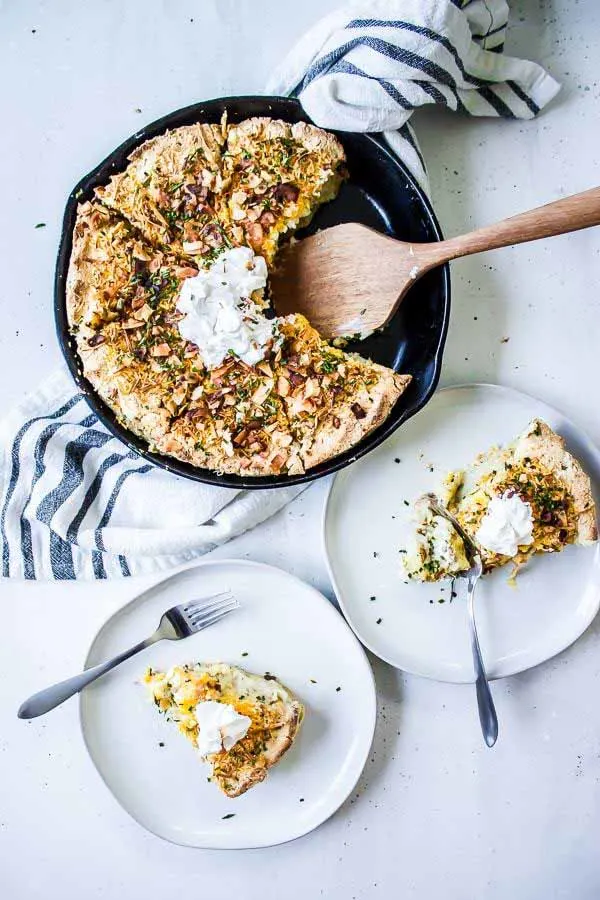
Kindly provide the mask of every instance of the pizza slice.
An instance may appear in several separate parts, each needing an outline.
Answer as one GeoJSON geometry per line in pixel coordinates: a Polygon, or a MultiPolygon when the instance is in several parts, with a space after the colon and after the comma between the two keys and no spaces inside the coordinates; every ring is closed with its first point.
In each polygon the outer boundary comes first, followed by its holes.
{"type": "MultiPolygon", "coordinates": [[[[479,547],[485,572],[511,562],[515,573],[537,553],[561,551],[570,544],[592,544],[598,539],[595,506],[589,477],[575,457],[566,450],[564,439],[540,419],[534,419],[517,439],[505,448],[493,448],[479,457],[467,472],[452,472],[446,478],[442,501],[479,547]]],[[[448,538],[446,526],[421,503],[416,504],[417,521],[414,538],[405,557],[405,568],[409,577],[423,581],[436,581],[456,575],[468,568],[467,554],[461,540],[455,531],[448,538]]]]}
{"type": "Polygon", "coordinates": [[[220,125],[208,124],[194,124],[169,131],[142,144],[129,157],[130,162],[125,171],[113,176],[107,186],[97,188],[96,195],[106,206],[119,212],[151,243],[182,257],[213,257],[231,242],[222,224],[216,217],[215,208],[224,186],[222,171],[222,157],[225,138],[224,128],[220,125]]]}
{"type": "Polygon", "coordinates": [[[320,205],[336,196],[345,175],[345,155],[342,146],[335,136],[303,121],[295,124],[265,118],[252,118],[227,128],[227,150],[223,157],[223,173],[227,189],[217,203],[219,216],[237,244],[250,246],[272,264],[281,236],[307,224],[320,205]]]}
{"type": "Polygon", "coordinates": [[[168,430],[171,418],[178,410],[177,380],[186,360],[197,355],[197,350],[182,338],[177,328],[176,300],[183,280],[198,273],[196,268],[183,265],[175,258],[143,241],[126,219],[96,202],[88,202],[79,207],[66,290],[68,320],[87,377],[121,421],[149,440],[154,433],[168,430]],[[163,389],[166,383],[171,388],[166,394],[163,389]]]}
{"type": "Polygon", "coordinates": [[[299,474],[348,449],[384,421],[393,405],[412,379],[352,354],[348,354],[327,344],[301,315],[295,315],[274,322],[272,344],[264,360],[251,367],[238,358],[228,357],[221,366],[208,372],[203,380],[193,391],[184,413],[173,423],[169,434],[156,441],[157,448],[163,451],[168,443],[171,453],[196,465],[241,475],[299,474]]]}
{"type": "Polygon", "coordinates": [[[197,663],[174,667],[165,673],[148,668],[144,678],[157,709],[173,722],[211,768],[210,779],[229,797],[237,797],[265,779],[269,771],[293,745],[304,716],[304,707],[294,695],[272,675],[259,676],[232,665],[197,663]]]}

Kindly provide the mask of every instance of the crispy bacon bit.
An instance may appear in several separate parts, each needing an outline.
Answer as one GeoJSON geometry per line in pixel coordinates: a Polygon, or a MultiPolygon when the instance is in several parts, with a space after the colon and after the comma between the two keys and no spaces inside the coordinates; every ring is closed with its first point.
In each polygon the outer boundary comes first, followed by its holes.
{"type": "Polygon", "coordinates": [[[97,333],[87,340],[87,342],[90,347],[95,347],[105,342],[105,337],[102,333],[97,333]]]}
{"type": "Polygon", "coordinates": [[[153,357],[165,357],[170,355],[171,349],[168,343],[164,342],[159,344],[152,347],[150,352],[153,357]]]}
{"type": "Polygon", "coordinates": [[[269,210],[263,211],[258,220],[258,221],[262,227],[269,228],[276,224],[277,219],[275,215],[269,210]]]}
{"type": "Polygon", "coordinates": [[[341,427],[341,422],[340,418],[336,415],[335,414],[332,418],[332,423],[335,428],[338,429],[341,427]]]}
{"type": "Polygon", "coordinates": [[[244,428],[238,434],[233,437],[232,443],[237,446],[242,446],[246,443],[249,433],[248,429],[244,428]]]}
{"type": "Polygon", "coordinates": [[[277,454],[271,461],[271,465],[276,471],[280,471],[286,461],[286,457],[281,454],[277,454]]]}
{"type": "Polygon", "coordinates": [[[358,420],[366,418],[366,412],[360,404],[355,403],[351,405],[351,409],[354,415],[358,420]]]}
{"type": "Polygon", "coordinates": [[[264,238],[264,230],[262,226],[259,222],[255,222],[247,225],[246,228],[246,233],[250,242],[257,244],[264,238]]]}
{"type": "Polygon", "coordinates": [[[297,186],[289,182],[285,182],[273,188],[273,195],[274,199],[280,202],[296,202],[300,192],[297,186]]]}
{"type": "Polygon", "coordinates": [[[131,307],[134,311],[144,306],[145,302],[145,293],[143,289],[138,289],[138,290],[131,301],[131,307]]]}
{"type": "Polygon", "coordinates": [[[291,372],[289,376],[289,381],[293,387],[297,387],[303,384],[305,380],[303,376],[296,372],[291,372]]]}
{"type": "Polygon", "coordinates": [[[190,183],[186,183],[184,186],[184,190],[189,193],[195,196],[198,200],[203,201],[207,200],[208,194],[208,187],[202,184],[190,183]]]}
{"type": "Polygon", "coordinates": [[[188,410],[186,414],[187,417],[192,420],[201,420],[205,418],[209,415],[209,411],[207,405],[202,405],[188,410]]]}
{"type": "Polygon", "coordinates": [[[225,242],[222,232],[216,224],[211,223],[203,229],[202,236],[206,243],[212,248],[217,249],[223,246],[225,242]]]}
{"type": "Polygon", "coordinates": [[[145,273],[147,269],[147,262],[143,260],[138,258],[134,258],[134,273],[137,277],[145,273]]]}

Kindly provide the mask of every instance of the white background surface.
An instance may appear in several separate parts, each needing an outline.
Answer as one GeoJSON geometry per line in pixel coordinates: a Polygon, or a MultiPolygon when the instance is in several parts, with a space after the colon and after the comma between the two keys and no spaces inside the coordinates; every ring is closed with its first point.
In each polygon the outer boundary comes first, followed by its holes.
{"type": "MultiPolygon", "coordinates": [[[[0,676],[0,892],[8,900],[125,898],[131,900],[200,895],[296,900],[392,897],[455,900],[481,896],[489,900],[596,900],[600,892],[598,836],[600,825],[600,622],[555,661],[494,686],[502,737],[493,753],[482,746],[471,687],[406,678],[384,664],[374,663],[380,698],[379,722],[372,756],[356,792],[333,819],[309,837],[275,849],[243,852],[195,851],[170,846],[145,833],[116,806],[84,754],[74,702],[31,724],[16,721],[15,710],[26,694],[79,668],[95,631],[110,612],[149,581],[105,585],[1,585],[0,676]]],[[[76,180],[140,125],[197,99],[259,90],[286,48],[336,0],[305,0],[297,5],[270,0],[54,0],[0,0],[1,256],[0,404],[5,407],[60,363],[51,320],[52,273],[65,197],[76,180]]],[[[600,35],[600,6],[571,0],[515,2],[508,48],[544,63],[565,87],[550,109],[532,123],[469,120],[428,110],[414,119],[430,169],[435,207],[447,235],[600,183],[597,46],[600,35]]],[[[496,381],[527,390],[563,410],[600,443],[595,383],[598,368],[600,232],[592,230],[539,244],[500,252],[454,264],[452,320],[442,382],[496,381]]],[[[319,524],[325,485],[317,485],[272,522],[220,549],[216,555],[246,557],[278,564],[330,593],[322,555],[319,524]]]]}

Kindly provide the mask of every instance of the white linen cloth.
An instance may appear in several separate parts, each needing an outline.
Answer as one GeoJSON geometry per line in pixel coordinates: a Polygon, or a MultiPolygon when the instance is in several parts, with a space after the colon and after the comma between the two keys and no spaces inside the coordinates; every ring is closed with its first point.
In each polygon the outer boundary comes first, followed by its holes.
{"type": "MultiPolygon", "coordinates": [[[[303,486],[251,492],[198,484],[154,467],[110,434],[93,413],[66,370],[60,370],[24,400],[0,423],[0,533],[3,576],[31,579],[103,579],[157,571],[188,561],[267,519],[301,492],[303,486]]],[[[408,120],[414,108],[432,102],[471,114],[529,119],[556,94],[560,86],[536,64],[502,56],[508,8],[504,0],[364,0],[352,3],[322,20],[299,42],[270,81],[267,92],[297,95],[311,118],[322,127],[353,131],[381,131],[421,184],[426,185],[425,167],[408,120]]]]}
{"type": "Polygon", "coordinates": [[[561,86],[536,63],[505,56],[503,50],[509,11],[504,0],[355,0],[319,21],[295,46],[267,84],[267,93],[296,95],[315,124],[338,131],[381,132],[424,189],[428,189],[424,162],[408,120],[415,108],[434,103],[469,115],[524,119],[533,118],[556,94],[561,86]]]}

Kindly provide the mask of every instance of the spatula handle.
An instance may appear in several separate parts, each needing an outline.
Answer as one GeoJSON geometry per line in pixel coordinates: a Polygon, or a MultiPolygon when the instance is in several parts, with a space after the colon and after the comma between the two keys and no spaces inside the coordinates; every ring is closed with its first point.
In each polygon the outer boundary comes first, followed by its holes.
{"type": "Polygon", "coordinates": [[[495,224],[483,227],[472,232],[431,245],[422,245],[428,268],[456,258],[502,247],[567,233],[600,224],[600,186],[587,191],[568,197],[517,215],[495,224]]]}

